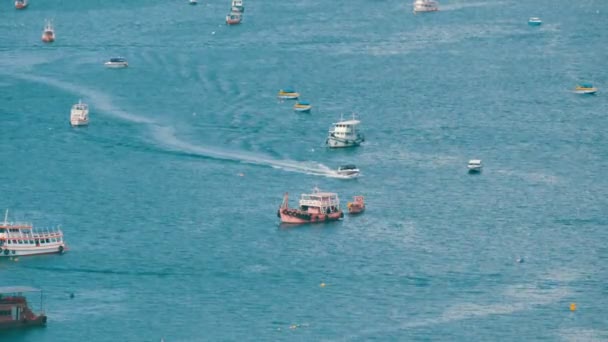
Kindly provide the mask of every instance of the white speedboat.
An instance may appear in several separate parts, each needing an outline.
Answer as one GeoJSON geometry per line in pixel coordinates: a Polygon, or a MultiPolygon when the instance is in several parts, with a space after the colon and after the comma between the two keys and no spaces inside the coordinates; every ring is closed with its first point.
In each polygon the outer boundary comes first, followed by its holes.
{"type": "Polygon", "coordinates": [[[192,5],[197,5],[197,0],[189,0],[189,4],[192,5]]]}
{"type": "Polygon", "coordinates": [[[105,66],[109,68],[123,68],[128,67],[128,63],[126,59],[122,57],[113,57],[108,61],[104,63],[105,66]]]}
{"type": "Polygon", "coordinates": [[[540,26],[542,24],[542,20],[540,18],[536,17],[531,17],[530,19],[529,17],[528,24],[531,26],[540,26]]]}
{"type": "Polygon", "coordinates": [[[244,12],[244,9],[243,0],[232,0],[231,6],[232,10],[233,11],[244,12]]]}
{"type": "Polygon", "coordinates": [[[79,102],[73,105],[71,109],[70,122],[72,126],[83,126],[88,125],[89,121],[89,112],[88,105],[79,100],[79,102]]]}
{"type": "Polygon", "coordinates": [[[581,94],[594,94],[597,92],[597,88],[595,87],[590,83],[580,83],[582,84],[578,84],[575,88],[574,93],[581,94]]]}
{"type": "Polygon", "coordinates": [[[413,10],[414,14],[418,13],[419,12],[430,12],[437,11],[439,10],[438,3],[437,1],[433,0],[415,0],[413,4],[413,10]]]}
{"type": "Polygon", "coordinates": [[[346,164],[348,165],[343,165],[338,167],[337,173],[342,176],[353,178],[358,176],[360,172],[356,165],[350,164],[346,164]]]}
{"type": "Polygon", "coordinates": [[[482,164],[481,160],[473,159],[468,162],[468,169],[469,173],[477,173],[481,172],[482,168],[482,164]]]}
{"type": "Polygon", "coordinates": [[[358,146],[365,140],[363,134],[359,130],[360,121],[356,119],[354,114],[352,120],[344,120],[342,119],[338,122],[333,124],[329,131],[328,137],[326,141],[326,145],[331,148],[351,147],[358,146]]]}

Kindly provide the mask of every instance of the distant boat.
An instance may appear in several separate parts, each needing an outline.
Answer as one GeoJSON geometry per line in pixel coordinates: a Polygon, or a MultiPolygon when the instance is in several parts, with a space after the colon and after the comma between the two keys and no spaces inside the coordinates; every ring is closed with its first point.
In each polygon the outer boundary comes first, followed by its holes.
{"type": "Polygon", "coordinates": [[[294,111],[299,112],[310,112],[312,105],[307,101],[298,101],[294,106],[294,111]]]}
{"type": "Polygon", "coordinates": [[[111,59],[103,64],[108,68],[124,68],[128,67],[128,63],[126,59],[122,57],[112,57],[114,58],[109,58],[111,59]]]}
{"type": "Polygon", "coordinates": [[[189,4],[192,5],[197,5],[197,0],[189,0],[189,4]]]}
{"type": "Polygon", "coordinates": [[[2,319],[0,319],[0,330],[18,328],[26,328],[40,326],[44,326],[47,321],[47,316],[42,312],[36,314],[32,305],[29,304],[30,297],[34,298],[39,297],[41,302],[36,304],[43,308],[43,295],[41,290],[35,288],[23,286],[8,286],[6,287],[0,287],[0,313],[2,313],[2,319]],[[37,295],[24,296],[24,293],[37,292],[37,295]]]}
{"type": "Polygon", "coordinates": [[[311,194],[302,194],[299,203],[299,207],[296,209],[289,208],[288,201],[288,194],[285,193],[283,201],[277,213],[282,223],[290,223],[294,224],[309,223],[317,223],[340,220],[344,215],[340,207],[340,202],[337,194],[329,192],[321,192],[316,187],[311,194]]]}
{"type": "Polygon", "coordinates": [[[438,2],[434,0],[415,0],[413,4],[413,10],[414,14],[418,13],[419,12],[432,12],[437,11],[439,10],[438,6],[438,2]]]}
{"type": "Polygon", "coordinates": [[[237,12],[233,11],[226,16],[226,24],[231,25],[241,24],[242,16],[241,12],[237,12]]]}
{"type": "Polygon", "coordinates": [[[359,130],[360,121],[356,118],[354,113],[353,118],[349,120],[344,120],[343,118],[338,122],[333,124],[328,133],[328,137],[326,141],[326,145],[331,148],[338,148],[359,146],[365,140],[363,134],[359,130]]]}
{"type": "Polygon", "coordinates": [[[50,20],[46,20],[44,29],[42,35],[42,41],[47,43],[54,42],[55,38],[55,35],[54,28],[51,21],[50,20]]]}
{"type": "Polygon", "coordinates": [[[482,164],[481,160],[479,160],[473,159],[469,161],[467,166],[468,168],[468,172],[471,173],[480,173],[482,169],[482,164]]]}
{"type": "Polygon", "coordinates": [[[595,87],[590,83],[580,83],[582,84],[578,84],[575,89],[574,92],[578,94],[594,94],[597,92],[597,88],[595,87]]]}
{"type": "Polygon", "coordinates": [[[5,219],[3,223],[0,223],[0,257],[10,257],[34,255],[57,253],[62,254],[66,250],[66,246],[63,240],[63,232],[59,229],[47,229],[36,231],[31,224],[21,223],[14,223],[8,222],[8,209],[5,214],[5,219]]]}
{"type": "Polygon", "coordinates": [[[298,99],[299,95],[299,93],[294,90],[289,88],[284,88],[286,89],[281,89],[278,93],[278,98],[281,99],[298,99]]]}
{"type": "Polygon", "coordinates": [[[528,24],[531,26],[540,26],[542,24],[542,20],[540,18],[536,17],[531,17],[530,19],[529,17],[528,24]]]}
{"type": "Polygon", "coordinates": [[[89,121],[89,112],[88,105],[79,100],[79,102],[73,105],[71,109],[70,122],[72,126],[84,126],[88,125],[89,121]]]}
{"type": "Polygon", "coordinates": [[[16,9],[26,9],[28,5],[28,1],[26,0],[16,0],[14,4],[16,9]]]}
{"type": "Polygon", "coordinates": [[[244,12],[245,9],[243,4],[243,0],[232,0],[231,7],[233,11],[244,12]]]}

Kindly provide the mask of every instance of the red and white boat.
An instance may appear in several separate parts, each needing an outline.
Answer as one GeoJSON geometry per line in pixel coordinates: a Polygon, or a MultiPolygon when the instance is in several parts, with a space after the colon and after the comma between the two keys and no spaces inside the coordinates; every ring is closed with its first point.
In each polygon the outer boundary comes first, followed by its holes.
{"type": "Polygon", "coordinates": [[[348,210],[349,214],[358,214],[364,211],[365,209],[364,197],[362,196],[354,196],[354,201],[352,202],[348,202],[347,205],[348,210]]]}
{"type": "Polygon", "coordinates": [[[28,4],[27,0],[16,0],[15,3],[15,8],[18,9],[23,9],[27,8],[28,4]]]}
{"type": "Polygon", "coordinates": [[[329,192],[321,192],[316,187],[311,194],[302,194],[299,203],[299,209],[291,209],[288,205],[288,193],[285,193],[283,201],[278,211],[277,215],[281,220],[282,223],[300,224],[305,223],[315,223],[339,220],[345,216],[340,207],[340,202],[337,194],[329,192]]]}
{"type": "Polygon", "coordinates": [[[68,249],[63,240],[63,232],[58,228],[41,231],[34,230],[32,224],[18,223],[12,223],[8,222],[8,209],[5,214],[5,221],[0,224],[0,257],[12,257],[58,253],[62,253],[68,249]]]}
{"type": "Polygon", "coordinates": [[[47,43],[52,42],[55,40],[55,35],[54,28],[51,21],[50,20],[46,20],[45,26],[42,35],[42,41],[47,43]]]}
{"type": "Polygon", "coordinates": [[[41,290],[29,287],[19,286],[12,286],[8,287],[0,287],[0,330],[14,328],[22,328],[38,326],[44,326],[47,321],[47,317],[43,311],[43,296],[41,290]],[[40,292],[40,313],[36,315],[28,303],[28,298],[23,294],[23,293],[40,292]]]}
{"type": "Polygon", "coordinates": [[[226,18],[226,24],[231,25],[240,24],[240,23],[242,19],[242,13],[235,11],[233,11],[227,15],[226,18]]]}

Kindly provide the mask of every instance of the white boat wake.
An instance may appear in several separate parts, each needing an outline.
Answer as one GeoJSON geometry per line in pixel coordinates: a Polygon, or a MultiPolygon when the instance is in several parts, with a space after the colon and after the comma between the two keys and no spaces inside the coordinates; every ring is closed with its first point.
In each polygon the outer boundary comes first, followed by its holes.
{"type": "Polygon", "coordinates": [[[144,124],[150,129],[154,139],[165,150],[221,160],[225,160],[266,166],[296,172],[333,178],[345,178],[335,171],[320,163],[314,162],[304,162],[288,160],[279,160],[266,156],[234,151],[229,151],[218,148],[201,146],[179,139],[173,128],[162,124],[152,119],[127,112],[114,106],[109,96],[97,90],[59,80],[46,77],[23,74],[10,74],[12,77],[32,82],[42,83],[84,97],[98,111],[129,122],[144,124]]]}

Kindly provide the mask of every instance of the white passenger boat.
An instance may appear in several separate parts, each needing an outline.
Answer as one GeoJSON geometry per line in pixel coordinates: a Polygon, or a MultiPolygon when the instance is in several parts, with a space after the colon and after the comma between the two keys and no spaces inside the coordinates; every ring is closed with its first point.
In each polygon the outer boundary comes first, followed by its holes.
{"type": "Polygon", "coordinates": [[[70,122],[72,126],[83,126],[88,125],[89,121],[89,112],[88,105],[79,100],[79,102],[73,105],[71,109],[70,122]]]}
{"type": "Polygon", "coordinates": [[[433,0],[415,0],[413,4],[413,10],[414,14],[418,13],[419,12],[430,12],[437,11],[439,10],[438,3],[437,1],[433,0]]]}
{"type": "Polygon", "coordinates": [[[113,57],[108,61],[104,63],[105,66],[109,68],[123,68],[128,67],[128,63],[126,59],[122,57],[113,57]]]}
{"type": "Polygon", "coordinates": [[[68,249],[63,240],[63,233],[59,228],[54,229],[34,230],[32,224],[18,223],[14,223],[8,222],[8,209],[5,214],[5,219],[3,223],[0,223],[0,257],[10,257],[58,253],[62,253],[68,249]]]}
{"type": "Polygon", "coordinates": [[[482,168],[482,164],[481,160],[473,159],[468,162],[468,169],[469,173],[477,173],[481,172],[482,168]]]}
{"type": "Polygon", "coordinates": [[[326,141],[326,145],[331,148],[338,148],[359,146],[365,140],[363,134],[359,130],[360,121],[353,115],[352,120],[344,120],[342,119],[338,122],[333,124],[329,131],[328,137],[326,141]]]}

